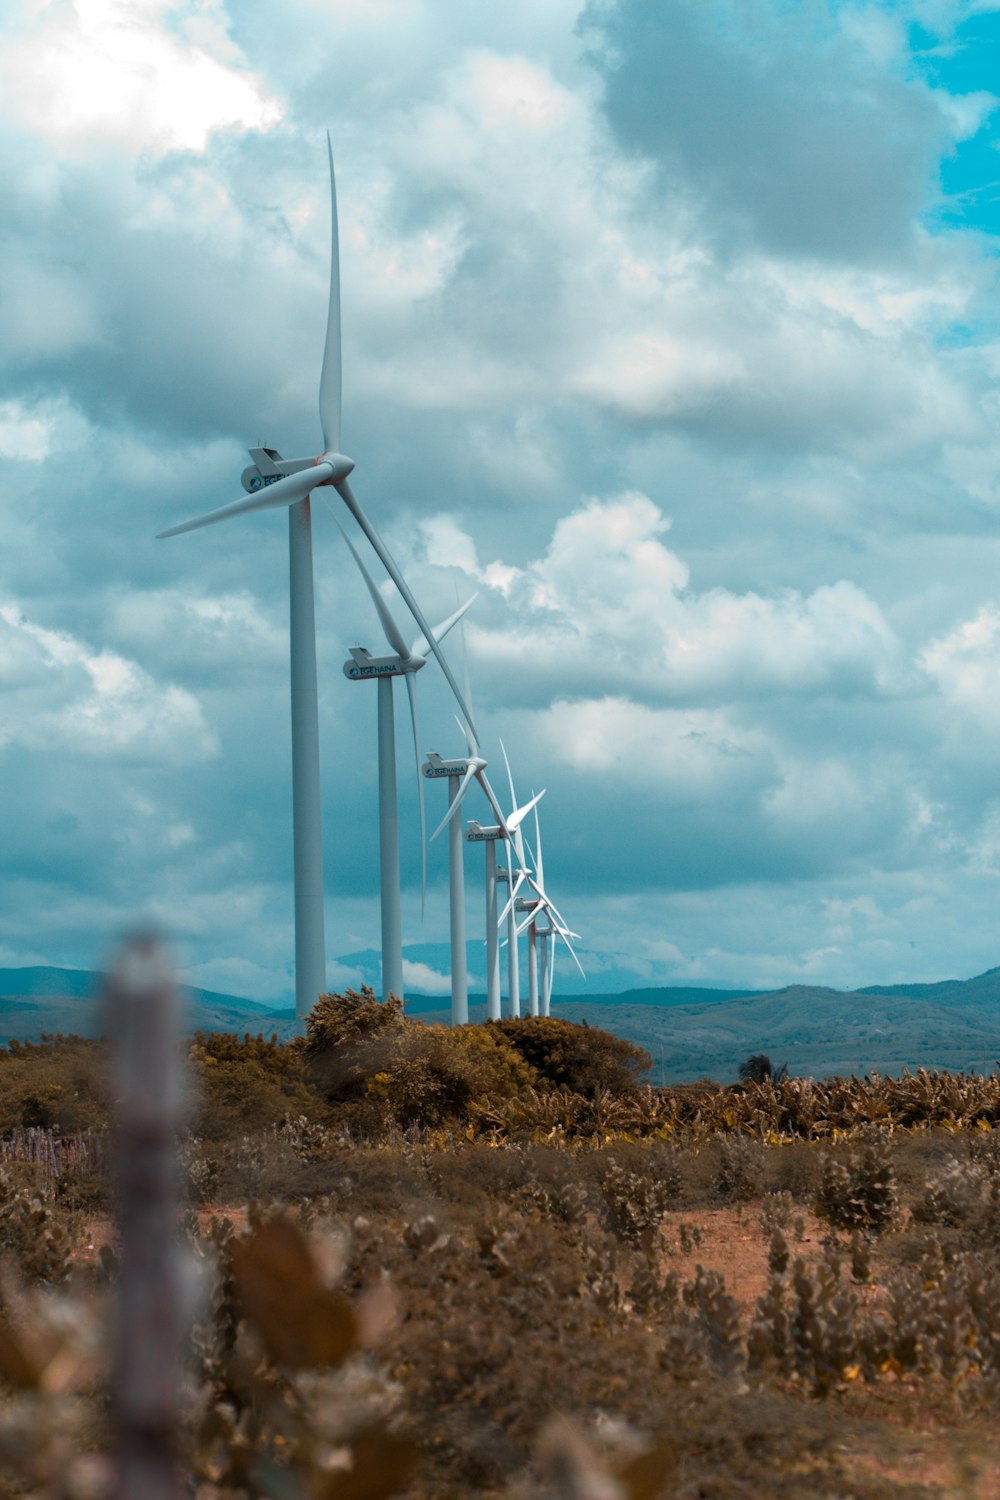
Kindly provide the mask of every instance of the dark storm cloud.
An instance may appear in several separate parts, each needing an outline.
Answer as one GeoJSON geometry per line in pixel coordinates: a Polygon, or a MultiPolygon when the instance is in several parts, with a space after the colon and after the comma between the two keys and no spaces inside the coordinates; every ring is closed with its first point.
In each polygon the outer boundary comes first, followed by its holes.
{"type": "Polygon", "coordinates": [[[846,34],[824,8],[808,5],[777,6],[767,0],[731,5],[689,0],[663,7],[640,0],[590,5],[582,20],[604,83],[607,116],[625,148],[655,159],[664,183],[675,189],[678,179],[704,208],[707,229],[733,244],[752,242],[771,252],[857,263],[889,262],[912,251],[918,218],[933,198],[938,159],[950,136],[941,113],[926,89],[879,66],[857,37],[846,34]]]}

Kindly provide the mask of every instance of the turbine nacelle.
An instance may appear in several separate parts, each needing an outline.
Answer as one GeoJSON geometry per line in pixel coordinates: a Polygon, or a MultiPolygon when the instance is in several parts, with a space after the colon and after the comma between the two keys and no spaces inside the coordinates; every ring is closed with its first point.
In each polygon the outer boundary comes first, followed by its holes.
{"type": "Polygon", "coordinates": [[[331,477],[320,480],[317,485],[335,485],[339,480],[347,477],[355,469],[355,462],[344,455],[332,450],[318,456],[289,459],[284,459],[276,449],[269,447],[252,447],[247,450],[254,463],[242,471],[241,482],[244,489],[248,494],[255,494],[283,479],[311,468],[322,462],[330,465],[331,477]]]}
{"type": "Polygon", "coordinates": [[[343,668],[344,676],[353,681],[384,677],[404,676],[413,673],[426,665],[426,658],[415,654],[408,656],[406,660],[397,655],[382,657],[374,657],[365,647],[349,647],[351,660],[344,663],[343,668]]]}
{"type": "Polygon", "coordinates": [[[466,840],[470,842],[494,842],[505,839],[506,835],[504,828],[498,825],[484,827],[475,820],[470,820],[465,835],[466,840]]]}
{"type": "Polygon", "coordinates": [[[487,762],[480,757],[469,756],[445,760],[436,751],[427,751],[427,759],[422,768],[424,776],[428,778],[463,777],[469,772],[485,769],[487,762]]]}

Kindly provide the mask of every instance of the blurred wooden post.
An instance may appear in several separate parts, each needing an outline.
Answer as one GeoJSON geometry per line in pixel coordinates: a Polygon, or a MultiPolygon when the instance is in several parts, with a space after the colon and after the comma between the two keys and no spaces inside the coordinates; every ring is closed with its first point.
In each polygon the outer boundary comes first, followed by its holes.
{"type": "Polygon", "coordinates": [[[177,1235],[177,1140],[182,1108],[182,1083],[179,1050],[178,999],[165,948],[155,936],[138,936],[125,943],[107,982],[107,1025],[114,1048],[114,1093],[116,1102],[115,1165],[118,1196],[121,1274],[117,1307],[111,1409],[116,1455],[114,1500],[178,1500],[179,1361],[182,1330],[182,1292],[177,1235]]]}

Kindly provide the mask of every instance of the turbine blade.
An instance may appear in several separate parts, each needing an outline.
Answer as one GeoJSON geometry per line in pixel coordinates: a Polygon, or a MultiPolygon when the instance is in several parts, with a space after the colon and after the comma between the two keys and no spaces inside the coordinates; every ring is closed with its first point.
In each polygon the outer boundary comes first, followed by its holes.
{"type": "Polygon", "coordinates": [[[479,768],[476,773],[498,825],[506,835],[508,827],[503,813],[483,769],[479,768]]]}
{"type": "Polygon", "coordinates": [[[567,948],[582,978],[586,981],[586,975],[569,938],[563,930],[557,927],[555,930],[557,935],[567,948]]]}
{"type": "Polygon", "coordinates": [[[502,737],[499,741],[506,769],[510,792],[512,814],[516,813],[517,807],[517,800],[509,761],[502,737]]]}
{"type": "Polygon", "coordinates": [[[331,138],[328,130],[327,137],[330,180],[331,215],[331,257],[327,324],[319,396],[319,411],[324,440],[325,451],[339,452],[341,436],[342,373],[339,271],[339,240],[335,177],[331,138]]]}
{"type": "Polygon", "coordinates": [[[522,807],[515,810],[507,820],[507,827],[513,832],[517,830],[524,817],[531,811],[545,794],[545,788],[522,807]]]}
{"type": "Polygon", "coordinates": [[[476,767],[469,767],[465,773],[456,794],[445,815],[431,836],[430,842],[434,841],[458,809],[476,773],[476,767]]]}
{"type": "Polygon", "coordinates": [[[520,888],[525,878],[525,872],[522,871],[518,873],[516,881],[511,884],[508,900],[502,912],[498,918],[498,923],[503,923],[506,919],[513,906],[520,888]]]}
{"type": "Polygon", "coordinates": [[[540,887],[544,884],[542,853],[542,848],[538,815],[536,805],[534,817],[536,833],[536,847],[537,855],[535,861],[535,867],[538,880],[540,887]]]}
{"type": "MultiPolygon", "coordinates": [[[[440,642],[455,624],[459,622],[479,594],[473,594],[461,607],[452,613],[449,617],[433,628],[433,637],[436,642],[440,642]]],[[[410,649],[412,655],[425,655],[429,645],[422,633],[414,641],[410,649]]]]}
{"type": "MultiPolygon", "coordinates": [[[[462,647],[464,688],[466,701],[471,710],[472,698],[465,627],[463,622],[461,628],[460,635],[462,647]]],[[[478,754],[478,742],[474,738],[468,724],[460,723],[465,737],[469,754],[474,755],[478,754]]]]}
{"type": "Polygon", "coordinates": [[[427,859],[426,822],[423,777],[421,772],[418,722],[415,683],[415,674],[411,672],[404,675],[408,694],[413,733],[418,794],[421,858],[421,919],[425,917],[427,876],[427,859]]]}
{"type": "Polygon", "coordinates": [[[363,577],[380,619],[385,636],[392,649],[405,661],[411,657],[411,653],[399,628],[390,611],[386,602],[347,533],[337,519],[337,524],[352,554],[363,577]]]}
{"type": "Polygon", "coordinates": [[[243,513],[292,505],[303,499],[317,486],[326,482],[334,473],[333,466],[326,461],[289,475],[254,493],[199,517],[172,527],[158,534],[157,539],[167,538],[201,528],[243,513]]]}
{"type": "Polygon", "coordinates": [[[474,736],[478,739],[470,712],[448,664],[437,642],[433,638],[433,633],[393,558],[358,503],[346,478],[337,477],[336,487],[370,542],[389,574],[436,658],[474,736]]]}
{"type": "Polygon", "coordinates": [[[467,750],[469,757],[476,757],[479,753],[479,748],[477,744],[474,740],[467,724],[458,714],[454,714],[454,719],[466,741],[467,750]]]}
{"type": "Polygon", "coordinates": [[[554,924],[557,928],[561,927],[564,932],[571,932],[565,920],[550,899],[546,895],[545,899],[547,908],[550,914],[550,920],[555,919],[554,924]]]}
{"type": "Polygon", "coordinates": [[[524,919],[519,928],[519,932],[523,932],[534,923],[539,934],[544,930],[537,927],[538,920],[543,911],[542,904],[538,901],[526,914],[524,919]]]}

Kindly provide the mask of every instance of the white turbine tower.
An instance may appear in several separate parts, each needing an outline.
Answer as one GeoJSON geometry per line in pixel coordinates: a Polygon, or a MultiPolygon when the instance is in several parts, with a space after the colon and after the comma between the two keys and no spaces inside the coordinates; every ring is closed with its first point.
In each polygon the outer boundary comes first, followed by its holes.
{"type": "MultiPolygon", "coordinates": [[[[447,823],[449,827],[452,978],[452,1018],[454,1025],[468,1022],[468,1003],[466,973],[464,897],[464,869],[461,825],[458,815],[461,804],[474,779],[478,781],[499,827],[503,822],[503,813],[485,774],[486,760],[477,754],[474,741],[466,728],[469,755],[445,761],[435,752],[429,751],[423,774],[429,777],[448,777],[450,806],[431,837],[433,843],[447,823]],[[459,972],[462,980],[455,981],[459,972]]],[[[490,830],[480,830],[479,836],[465,835],[472,841],[485,842],[486,852],[487,1013],[490,1019],[500,1019],[499,954],[497,938],[495,838],[490,830]]]]}
{"type": "MultiPolygon", "coordinates": [[[[382,992],[384,1001],[392,994],[403,997],[400,871],[393,689],[393,679],[404,676],[409,699],[417,777],[422,873],[422,898],[426,892],[426,841],[423,787],[421,775],[415,675],[426,663],[427,643],[422,635],[408,646],[382,595],[348,536],[343,534],[366,584],[393,656],[375,658],[362,647],[351,648],[351,659],[343,665],[344,674],[352,681],[376,680],[378,685],[378,753],[382,992]]],[[[472,597],[432,630],[433,639],[439,643],[465,613],[476,596],[472,597]]]]}
{"type": "Polygon", "coordinates": [[[341,452],[341,333],[337,210],[332,148],[327,135],[331,202],[331,262],[326,335],[319,394],[323,450],[319,456],[285,460],[272,448],[249,449],[254,464],[243,471],[242,480],[248,496],[161,532],[160,537],[173,536],[253,511],[284,507],[289,509],[290,626],[295,902],[296,1009],[300,1025],[325,987],[325,952],[317,691],[310,498],[315,487],[333,486],[357,521],[396,586],[442,668],[474,736],[476,731],[462,695],[423,615],[388,550],[362,510],[347,480],[356,463],[341,452]]]}
{"type": "MultiPolygon", "coordinates": [[[[465,920],[464,849],[460,819],[447,815],[432,837],[436,837],[446,821],[449,829],[449,885],[451,972],[451,1024],[456,1025],[468,1024],[468,987],[465,920]]],[[[485,770],[487,762],[473,753],[474,747],[469,744],[469,755],[445,760],[436,751],[429,751],[422,774],[429,779],[447,779],[449,807],[457,806],[463,781],[485,770]]]]}

